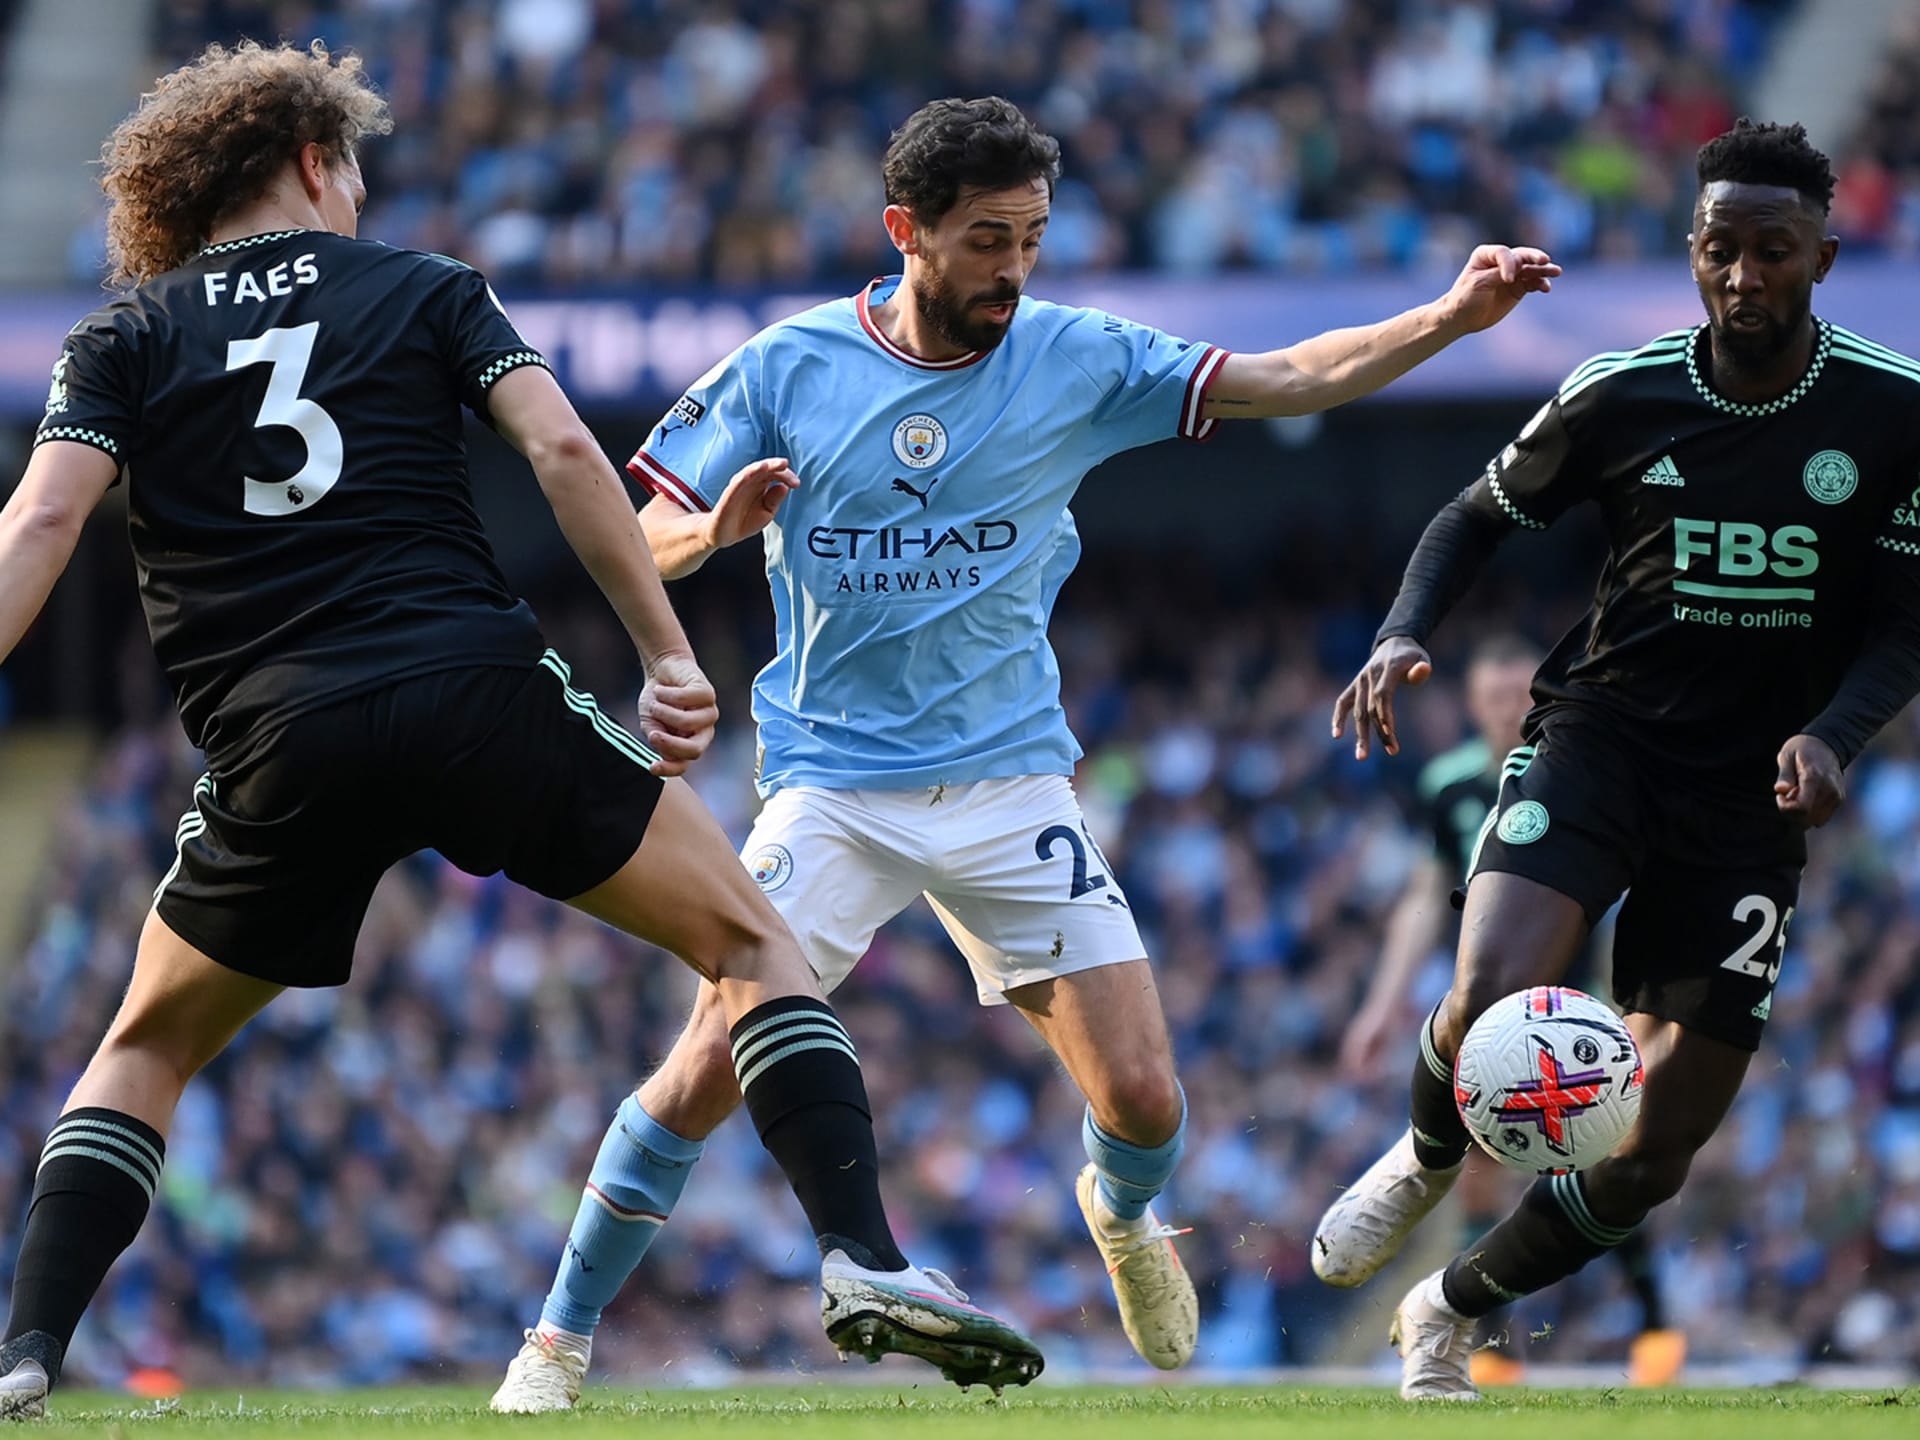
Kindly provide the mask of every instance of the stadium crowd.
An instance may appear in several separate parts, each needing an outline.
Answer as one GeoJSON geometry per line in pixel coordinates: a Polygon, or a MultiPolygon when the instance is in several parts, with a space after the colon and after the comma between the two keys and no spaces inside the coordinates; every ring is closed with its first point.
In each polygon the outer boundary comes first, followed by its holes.
{"type": "MultiPolygon", "coordinates": [[[[187,1093],[153,1218],[82,1329],[72,1364],[108,1383],[139,1373],[291,1384],[493,1376],[533,1317],[609,1109],[674,1034],[691,986],[677,966],[553,905],[422,856],[392,874],[364,928],[350,988],[282,996],[187,1093]]],[[[1464,720],[1451,679],[1438,680],[1407,709],[1403,759],[1361,766],[1327,737],[1327,711],[1375,619],[1358,601],[1310,609],[1278,594],[1217,591],[1193,568],[1114,554],[1073,581],[1057,627],[1069,712],[1088,749],[1078,786],[1154,953],[1193,1112],[1188,1155],[1163,1209],[1195,1230],[1182,1244],[1203,1296],[1202,1366],[1231,1371],[1384,1351],[1385,1296],[1330,1292],[1307,1271],[1307,1236],[1324,1203],[1404,1125],[1404,1055],[1367,1087],[1339,1079],[1333,1054],[1378,948],[1381,924],[1424,840],[1402,805],[1421,759],[1457,741],[1464,720]]],[[[1829,1357],[1910,1363],[1920,1344],[1920,729],[1912,715],[1855,770],[1851,803],[1817,843],[1766,1043],[1735,1116],[1682,1199],[1654,1222],[1671,1306],[1698,1359],[1749,1364],[1758,1375],[1829,1357]]],[[[1081,1105],[1017,1017],[976,1006],[964,966],[922,907],[884,933],[838,999],[877,1097],[888,1197],[907,1249],[1033,1326],[1058,1373],[1134,1365],[1070,1194],[1081,1105]]],[[[0,1127],[0,1215],[21,1216],[40,1139],[110,1014],[197,764],[144,671],[129,671],[134,720],[115,737],[50,855],[33,935],[0,1000],[8,1106],[0,1127]]],[[[631,1383],[717,1382],[742,1367],[816,1371],[831,1359],[817,1322],[812,1249],[802,1219],[745,1123],[717,1135],[677,1214],[599,1335],[597,1373],[631,1383]]],[[[765,624],[757,584],[725,568],[681,602],[730,718],[697,779],[731,831],[743,836],[753,808],[745,687],[765,624]]],[[[1620,1362],[1635,1319],[1613,1266],[1522,1305],[1535,1358],[1620,1362]]],[[[549,617],[554,640],[613,695],[620,643],[596,611],[549,617]]],[[[1446,979],[1436,955],[1404,1015],[1407,1037],[1446,979]]],[[[1515,612],[1567,620],[1493,591],[1481,624],[1515,612]]]]}
{"type": "MultiPolygon", "coordinates": [[[[639,279],[740,285],[859,280],[887,268],[878,163],[891,128],[929,95],[998,92],[1022,104],[1063,140],[1064,169],[1046,245],[1050,270],[1152,268],[1196,274],[1246,266],[1314,271],[1446,263],[1488,236],[1544,246],[1562,260],[1656,254],[1686,230],[1693,149],[1732,120],[1731,96],[1756,66],[1786,0],[818,0],[162,0],[154,68],[172,68],[213,38],[318,36],[361,51],[393,105],[398,129],[365,156],[371,198],[362,233],[394,243],[460,255],[504,283],[617,283],[639,279]]],[[[97,277],[101,242],[90,230],[73,247],[76,277],[97,277]]]]}

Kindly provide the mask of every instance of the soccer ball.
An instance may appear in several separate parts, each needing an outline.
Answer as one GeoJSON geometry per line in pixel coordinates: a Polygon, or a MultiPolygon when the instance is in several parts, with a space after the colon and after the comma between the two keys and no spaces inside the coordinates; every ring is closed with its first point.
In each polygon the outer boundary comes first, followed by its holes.
{"type": "Polygon", "coordinates": [[[1644,1085],[1643,1064],[1631,1032],[1611,1008],[1589,994],[1565,987],[1541,986],[1511,994],[1490,1007],[1471,1027],[1455,1060],[1455,1100],[1466,1127],[1478,1145],[1506,1166],[1537,1175],[1583,1170],[1606,1158],[1627,1135],[1639,1115],[1644,1085]]]}

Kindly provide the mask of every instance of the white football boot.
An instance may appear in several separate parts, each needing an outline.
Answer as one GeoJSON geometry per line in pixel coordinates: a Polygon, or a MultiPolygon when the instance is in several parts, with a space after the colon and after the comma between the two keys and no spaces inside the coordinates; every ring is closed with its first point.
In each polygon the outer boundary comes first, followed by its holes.
{"type": "Polygon", "coordinates": [[[1008,1384],[1025,1385],[1041,1373],[1045,1361],[1037,1346],[1013,1326],[968,1303],[968,1297],[942,1272],[911,1267],[903,1271],[870,1270],[858,1265],[841,1249],[831,1250],[822,1262],[822,1319],[828,1337],[844,1356],[859,1355],[875,1364],[886,1353],[907,1354],[927,1361],[963,1390],[979,1382],[997,1393],[1008,1384]]]}
{"type": "Polygon", "coordinates": [[[1330,1285],[1349,1289],[1366,1282],[1392,1259],[1414,1228],[1444,1198],[1462,1172],[1464,1161],[1444,1170],[1429,1170],[1416,1160],[1411,1129],[1332,1204],[1320,1220],[1310,1249],[1314,1274],[1330,1285]]]}
{"type": "Polygon", "coordinates": [[[1076,1178],[1076,1197],[1089,1230],[1107,1266],[1124,1331],[1139,1355],[1161,1370],[1179,1369],[1191,1359],[1197,1342],[1199,1320],[1197,1298],[1191,1278],[1181,1262],[1173,1242],[1177,1236],[1191,1232],[1159,1223],[1150,1207],[1140,1221],[1127,1221],[1113,1215],[1099,1197],[1096,1167],[1088,1163],[1076,1178]]]}
{"type": "Polygon", "coordinates": [[[531,1329],[524,1332],[524,1345],[510,1364],[504,1380],[490,1400],[491,1411],[508,1414],[534,1414],[570,1411],[577,1402],[590,1361],[591,1338],[562,1333],[547,1334],[531,1329]]]}
{"type": "Polygon", "coordinates": [[[1478,1401],[1481,1397],[1471,1378],[1470,1369],[1476,1320],[1457,1315],[1445,1304],[1439,1271],[1416,1284],[1394,1313],[1389,1339],[1404,1359],[1400,1395],[1407,1400],[1478,1401]]]}
{"type": "Polygon", "coordinates": [[[0,1420],[29,1420],[44,1418],[50,1384],[47,1372],[39,1362],[31,1359],[22,1359],[5,1375],[0,1377],[0,1420]]]}

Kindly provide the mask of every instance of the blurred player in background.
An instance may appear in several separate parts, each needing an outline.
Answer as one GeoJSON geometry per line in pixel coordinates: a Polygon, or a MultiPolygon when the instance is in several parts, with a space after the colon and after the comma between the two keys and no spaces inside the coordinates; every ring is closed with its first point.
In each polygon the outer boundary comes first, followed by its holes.
{"type": "Polygon", "coordinates": [[[1379,740],[1394,754],[1393,692],[1432,673],[1424,643],[1500,542],[1517,529],[1542,529],[1583,500],[1597,503],[1612,549],[1587,619],[1563,638],[1537,674],[1524,744],[1512,751],[1471,868],[1453,987],[1421,1031],[1408,1133],[1326,1212],[1311,1248],[1315,1271],[1334,1285],[1359,1285],[1377,1271],[1458,1177],[1470,1141],[1453,1099],[1451,1066],[1467,1028],[1494,1000],[1531,985],[1556,983],[1623,890],[1614,946],[1614,988],[1645,1058],[1646,1091],[1637,1128],[1611,1157],[1584,1172],[1538,1179],[1513,1215],[1404,1298],[1393,1322],[1407,1398],[1474,1398],[1468,1357],[1476,1319],[1559,1280],[1626,1240],[1653,1207],[1672,1197],[1732,1104],[1768,1019],[1806,853],[1805,831],[1830,819],[1845,795],[1845,767],[1920,688],[1919,363],[1814,316],[1811,297],[1839,250],[1826,225],[1835,177],[1801,127],[1742,123],[1701,147],[1689,258],[1708,321],[1580,366],[1479,478],[1428,525],[1368,664],[1338,700],[1333,733],[1353,720],[1360,758],[1379,740]]]}
{"type": "MultiPolygon", "coordinates": [[[[1184,1365],[1196,1345],[1199,1304],[1165,1226],[1151,1208],[1181,1155],[1187,1112],[1152,972],[1124,894],[1084,821],[1069,778],[1081,753],[1066,725],[1046,623],[1081,547],[1067,506],[1087,471],[1118,452],[1175,436],[1204,440],[1219,420],[1313,413],[1375,391],[1462,335],[1494,324],[1559,271],[1541,251],[1481,247],[1442,299],[1391,319],[1259,354],[1233,355],[1097,311],[1069,309],[1023,297],[1048,221],[1059,147],[1005,99],[934,101],[898,130],[885,158],[886,226],[905,271],[767,329],[698,380],[654,430],[629,467],[656,494],[641,516],[663,574],[685,575],[717,549],[763,534],[778,650],[754,685],[764,807],[742,854],[830,990],[854,968],[878,929],[923,893],[973,970],[982,1003],[1013,1005],[1038,1030],[1087,1097],[1077,1201],[1113,1282],[1123,1327],[1138,1352],[1159,1369],[1184,1365]]],[[[555,1410],[574,1403],[599,1318],[673,1207],[706,1137],[739,1103],[714,994],[707,987],[665,1066],[620,1107],[596,1161],[541,1320],[493,1400],[500,1411],[555,1410]]]]}
{"type": "MultiPolygon", "coordinates": [[[[1465,704],[1475,736],[1428,762],[1417,781],[1421,825],[1434,841],[1388,919],[1381,955],[1361,1008],[1342,1036],[1340,1055],[1342,1073],[1359,1084],[1375,1080],[1387,1043],[1401,1031],[1403,1011],[1424,962],[1450,937],[1453,897],[1469,871],[1480,832],[1497,801],[1503,758],[1522,743],[1524,719],[1531,705],[1531,681],[1543,656],[1531,642],[1516,634],[1494,634],[1474,644],[1464,675],[1465,704]]],[[[1630,1350],[1629,1379],[1636,1385],[1671,1384],[1685,1360],[1685,1336],[1669,1328],[1650,1243],[1637,1229],[1614,1251],[1640,1308],[1641,1324],[1630,1350]]],[[[1471,1244],[1500,1218],[1510,1201],[1503,1167],[1473,1148],[1458,1186],[1463,1244],[1471,1244]]],[[[1500,1310],[1483,1317],[1472,1359],[1472,1375],[1477,1384],[1512,1384],[1522,1379],[1524,1361],[1500,1310]]],[[[1581,953],[1568,983],[1599,991],[1604,924],[1581,953]]]]}
{"type": "Polygon", "coordinates": [[[208,758],[144,929],[126,998],[45,1143],[18,1256],[0,1365],[0,1415],[40,1415],[78,1322],[110,1266],[138,1233],[159,1183],[167,1130],[184,1086],[282,987],[344,984],[372,889],[393,862],[429,846],[474,875],[500,873],[677,953],[712,983],[748,1108],[820,1237],[825,1315],[837,1343],[923,1354],[963,1379],[1026,1379],[1040,1364],[1030,1344],[898,1254],[881,1204],[867,1099],[856,1055],[786,927],[738,865],[721,829],[676,775],[709,744],[716,712],[619,479],[536,353],[521,340],[480,275],[455,261],[356,240],[360,142],[392,128],[357,59],[251,43],[207,53],[161,80],[105,146],[112,258],[132,289],[83,320],[66,339],[26,475],[0,516],[0,658],[12,651],[65,567],[89,512],[113,484],[128,481],[132,537],[150,635],[189,736],[208,758]],[[623,622],[646,668],[643,744],[582,694],[498,569],[469,498],[461,405],[488,420],[527,456],[563,532],[623,622]]]}

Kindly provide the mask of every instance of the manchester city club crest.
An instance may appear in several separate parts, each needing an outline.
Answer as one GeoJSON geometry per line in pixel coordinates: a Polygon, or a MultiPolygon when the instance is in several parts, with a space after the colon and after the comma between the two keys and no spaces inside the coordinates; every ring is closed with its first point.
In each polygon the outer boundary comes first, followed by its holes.
{"type": "Polygon", "coordinates": [[[929,414],[920,413],[908,416],[897,423],[892,436],[892,447],[898,459],[912,469],[926,469],[938,463],[947,454],[948,438],[944,427],[938,419],[929,414]]]}
{"type": "Polygon", "coordinates": [[[778,844],[768,844],[755,851],[748,862],[749,872],[755,883],[765,892],[777,891],[790,879],[794,869],[793,859],[786,847],[778,844]]]}
{"type": "Polygon", "coordinates": [[[1831,505],[1843,502],[1855,492],[1858,484],[1858,470],[1852,459],[1842,451],[1824,450],[1809,459],[1803,472],[1803,483],[1808,494],[1818,502],[1831,505]]]}

